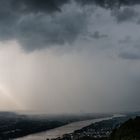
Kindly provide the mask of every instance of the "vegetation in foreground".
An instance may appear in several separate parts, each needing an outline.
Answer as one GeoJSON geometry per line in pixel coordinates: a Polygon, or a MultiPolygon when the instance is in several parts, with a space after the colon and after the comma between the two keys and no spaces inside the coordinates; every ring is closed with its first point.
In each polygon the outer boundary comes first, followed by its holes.
{"type": "Polygon", "coordinates": [[[123,124],[117,129],[114,129],[110,137],[110,140],[140,140],[140,117],[136,117],[135,119],[130,119],[123,124]]]}

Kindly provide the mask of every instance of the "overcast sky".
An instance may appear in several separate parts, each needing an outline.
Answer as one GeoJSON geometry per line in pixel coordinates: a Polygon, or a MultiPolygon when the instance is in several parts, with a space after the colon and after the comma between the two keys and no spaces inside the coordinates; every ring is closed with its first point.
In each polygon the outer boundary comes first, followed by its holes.
{"type": "Polygon", "coordinates": [[[101,112],[136,111],[140,110],[140,24],[140,4],[139,0],[66,0],[0,0],[0,110],[33,110],[38,112],[53,113],[78,113],[101,112]]]}

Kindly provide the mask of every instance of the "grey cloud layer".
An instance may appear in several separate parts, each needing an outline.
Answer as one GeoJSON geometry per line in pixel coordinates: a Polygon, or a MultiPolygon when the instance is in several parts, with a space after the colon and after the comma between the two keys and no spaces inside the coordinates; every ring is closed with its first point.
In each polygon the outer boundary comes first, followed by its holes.
{"type": "Polygon", "coordinates": [[[70,1],[71,0],[58,0],[60,1],[56,0],[29,0],[31,1],[27,0],[6,0],[8,1],[1,0],[0,2],[2,10],[3,9],[5,9],[14,12],[14,11],[17,12],[21,12],[20,14],[24,12],[27,13],[46,12],[50,12],[61,11],[61,6],[62,6],[70,1]]]}
{"type": "Polygon", "coordinates": [[[95,31],[94,33],[90,35],[92,38],[98,39],[103,38],[107,38],[109,36],[105,34],[100,34],[100,32],[99,31],[95,31]]]}
{"type": "Polygon", "coordinates": [[[76,2],[80,3],[82,5],[86,5],[95,4],[105,8],[110,8],[111,9],[115,7],[119,7],[118,8],[122,6],[126,6],[140,4],[140,1],[138,0],[76,0],[76,2]]]}
{"type": "MultiPolygon", "coordinates": [[[[110,7],[117,5],[121,6],[122,5],[128,5],[139,4],[139,1],[137,0],[130,1],[126,0],[82,0],[44,0],[0,0],[0,41],[7,40],[16,40],[23,46],[24,50],[28,51],[32,51],[36,49],[40,49],[42,48],[49,47],[52,45],[62,45],[66,43],[72,43],[86,32],[86,29],[88,25],[88,20],[89,16],[84,5],[93,6],[90,4],[97,5],[103,7],[110,7]]],[[[138,14],[131,9],[127,8],[117,12],[115,16],[118,22],[127,21],[132,19],[138,14]]],[[[97,39],[106,37],[108,36],[101,33],[95,32],[92,37],[97,39]]]]}
{"type": "Polygon", "coordinates": [[[139,16],[139,12],[138,14],[134,9],[130,8],[125,8],[121,10],[120,10],[113,14],[115,15],[118,22],[120,23],[126,21],[131,21],[137,17],[139,16]]]}
{"type": "Polygon", "coordinates": [[[76,14],[69,13],[68,15],[65,13],[58,15],[56,16],[58,17],[51,17],[42,15],[34,16],[35,15],[26,16],[23,20],[19,25],[19,33],[18,38],[23,45],[27,50],[33,50],[38,48],[47,47],[45,46],[49,47],[51,45],[62,45],[67,42],[67,43],[71,43],[83,32],[86,25],[86,20],[82,17],[84,16],[83,13],[77,12],[74,13],[76,14]]]}
{"type": "MultiPolygon", "coordinates": [[[[139,4],[139,0],[124,0],[117,4],[114,0],[114,6],[117,5],[114,9],[111,5],[112,0],[75,0],[77,3],[71,0],[43,0],[0,0],[0,85],[0,91],[2,86],[4,94],[0,94],[0,102],[4,101],[2,96],[6,96],[5,92],[11,95],[28,109],[42,109],[48,112],[76,112],[82,110],[90,112],[93,111],[115,111],[138,110],[140,106],[139,97],[140,85],[140,61],[140,27],[139,23],[140,19],[140,5],[133,5],[135,4],[139,4]],[[32,53],[26,53],[19,48],[21,47],[27,51],[32,51],[32,53]],[[38,51],[33,51],[33,50],[43,49],[38,51]],[[122,5],[123,6],[118,8],[118,5],[122,5]],[[68,48],[69,46],[75,49],[68,48]]],[[[11,105],[6,105],[9,109],[11,105]]]]}
{"type": "Polygon", "coordinates": [[[140,54],[136,53],[132,53],[128,52],[129,53],[125,52],[118,55],[120,56],[120,57],[124,59],[136,60],[137,58],[139,61],[140,57],[140,54]]]}
{"type": "Polygon", "coordinates": [[[65,43],[72,43],[81,33],[82,35],[83,30],[86,26],[86,17],[83,11],[79,9],[71,7],[71,5],[68,6],[64,9],[62,9],[62,5],[68,3],[68,0],[40,0],[42,1],[34,0],[29,1],[27,0],[7,0],[9,1],[0,0],[0,5],[2,5],[1,9],[0,10],[0,40],[16,39],[17,40],[21,43],[25,50],[30,51],[34,50],[35,49],[39,49],[44,47],[48,47],[51,45],[61,45],[65,43]]]}

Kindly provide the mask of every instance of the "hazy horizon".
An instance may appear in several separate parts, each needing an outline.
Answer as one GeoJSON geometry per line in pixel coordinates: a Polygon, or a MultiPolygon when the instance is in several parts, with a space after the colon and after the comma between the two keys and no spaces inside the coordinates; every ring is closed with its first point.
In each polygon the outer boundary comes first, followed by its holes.
{"type": "Polygon", "coordinates": [[[18,0],[0,0],[0,110],[5,111],[25,110],[28,111],[33,110],[37,112],[42,112],[51,114],[72,113],[111,112],[140,111],[140,46],[140,3],[136,0],[122,1],[124,0],[105,0],[101,1],[91,0],[45,0],[47,1],[41,0],[18,0]]]}

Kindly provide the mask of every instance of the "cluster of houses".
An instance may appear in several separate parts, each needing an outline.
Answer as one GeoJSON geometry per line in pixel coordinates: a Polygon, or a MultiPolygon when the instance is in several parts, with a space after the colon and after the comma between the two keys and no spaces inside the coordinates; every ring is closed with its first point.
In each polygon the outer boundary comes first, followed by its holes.
{"type": "Polygon", "coordinates": [[[61,137],[56,138],[52,139],[45,139],[48,140],[78,140],[84,137],[88,137],[86,136],[94,138],[99,138],[108,137],[112,131],[112,128],[107,128],[109,127],[105,128],[104,128],[96,130],[95,128],[89,128],[85,130],[78,130],[78,132],[70,133],[71,134],[66,134],[61,137]]]}

